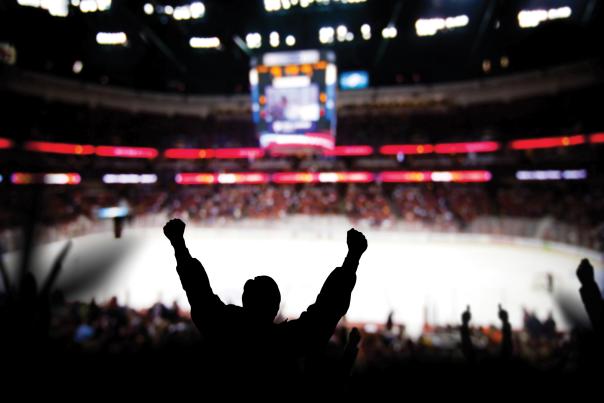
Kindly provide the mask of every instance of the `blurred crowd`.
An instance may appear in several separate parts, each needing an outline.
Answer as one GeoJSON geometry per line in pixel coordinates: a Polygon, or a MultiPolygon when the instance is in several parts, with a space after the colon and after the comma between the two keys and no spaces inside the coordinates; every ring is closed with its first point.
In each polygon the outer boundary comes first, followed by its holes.
{"type": "Polygon", "coordinates": [[[115,297],[103,304],[97,304],[94,300],[89,303],[76,302],[54,301],[49,329],[51,343],[66,352],[76,353],[81,352],[119,354],[144,352],[181,346],[190,346],[199,340],[199,334],[193,325],[187,312],[183,312],[175,302],[171,307],[157,303],[147,309],[138,310],[119,304],[115,297]]]}
{"type": "MultiPolygon", "coordinates": [[[[56,293],[52,297],[50,318],[48,330],[50,346],[64,353],[113,354],[130,354],[193,350],[202,338],[191,321],[189,314],[175,303],[169,307],[159,302],[148,308],[139,310],[120,304],[115,297],[104,303],[90,302],[66,302],[56,293]]],[[[392,312],[384,323],[368,324],[349,323],[343,319],[331,339],[327,354],[335,354],[345,348],[350,329],[354,326],[360,330],[361,338],[355,371],[359,373],[383,370],[404,363],[424,364],[437,361],[441,363],[461,363],[465,361],[462,349],[461,324],[437,325],[425,323],[420,337],[413,337],[408,334],[403,323],[397,323],[392,312]]],[[[540,319],[533,313],[525,311],[524,326],[513,331],[514,358],[537,370],[559,369],[577,364],[572,362],[573,345],[572,334],[558,331],[551,316],[540,319]]],[[[485,326],[470,326],[470,337],[477,355],[485,358],[498,356],[503,336],[501,330],[496,324],[485,326]]],[[[280,316],[277,321],[285,320],[280,316]]]]}
{"type": "Polygon", "coordinates": [[[5,232],[17,227],[34,211],[38,223],[57,231],[57,223],[68,226],[66,237],[86,232],[92,224],[99,221],[97,208],[124,205],[129,207],[131,219],[138,220],[147,215],[161,215],[165,218],[178,217],[200,224],[218,224],[223,221],[247,219],[278,219],[293,215],[344,215],[356,224],[380,228],[448,232],[465,232],[530,237],[579,245],[601,250],[604,244],[604,190],[598,187],[591,187],[587,190],[563,184],[534,184],[494,187],[480,184],[350,185],[323,184],[319,185],[267,185],[259,186],[233,185],[181,187],[169,190],[153,186],[55,189],[45,189],[44,193],[35,195],[34,190],[22,188],[10,188],[0,196],[3,206],[0,212],[0,221],[5,232]],[[36,197],[41,207],[33,205],[36,197]]]}

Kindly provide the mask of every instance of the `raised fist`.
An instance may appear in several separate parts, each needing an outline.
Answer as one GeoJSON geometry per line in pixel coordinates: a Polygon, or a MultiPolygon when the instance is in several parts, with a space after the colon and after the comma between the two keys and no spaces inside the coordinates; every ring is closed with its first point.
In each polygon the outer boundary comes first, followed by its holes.
{"type": "Polygon", "coordinates": [[[583,259],[577,269],[577,276],[582,285],[583,284],[594,282],[594,270],[588,259],[583,259]]]}
{"type": "Polygon", "coordinates": [[[509,319],[508,314],[508,312],[502,308],[501,304],[499,304],[498,308],[499,310],[498,315],[501,321],[505,323],[507,323],[509,319]]]}
{"type": "Polygon", "coordinates": [[[347,233],[347,243],[349,251],[354,253],[359,256],[363,254],[367,248],[367,241],[364,235],[360,232],[354,229],[350,229],[347,233]]]}
{"type": "Polygon", "coordinates": [[[462,322],[465,326],[466,325],[470,322],[471,318],[470,306],[468,305],[466,309],[462,314],[462,322]]]}
{"type": "Polygon", "coordinates": [[[163,227],[163,231],[165,235],[170,241],[172,243],[183,239],[185,227],[185,223],[179,219],[172,219],[163,227]]]}

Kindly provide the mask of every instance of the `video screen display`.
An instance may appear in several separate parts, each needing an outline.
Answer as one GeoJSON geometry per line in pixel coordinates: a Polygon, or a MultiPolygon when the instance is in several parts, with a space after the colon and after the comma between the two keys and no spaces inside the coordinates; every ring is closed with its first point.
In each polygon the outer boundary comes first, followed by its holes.
{"type": "Polygon", "coordinates": [[[307,50],[304,51],[269,53],[252,60],[250,75],[253,117],[261,147],[281,152],[296,151],[302,149],[315,150],[332,149],[335,144],[336,110],[335,106],[337,73],[334,53],[325,51],[307,50]]]}
{"type": "Polygon", "coordinates": [[[355,71],[343,72],[340,76],[340,88],[343,90],[355,90],[364,89],[369,87],[369,76],[367,71],[362,71],[355,71]]]}

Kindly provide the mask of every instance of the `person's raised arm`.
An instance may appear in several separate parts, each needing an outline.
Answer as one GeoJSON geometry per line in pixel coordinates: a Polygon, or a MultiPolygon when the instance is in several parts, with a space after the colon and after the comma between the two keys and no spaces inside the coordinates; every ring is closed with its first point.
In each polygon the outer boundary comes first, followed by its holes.
{"type": "Polygon", "coordinates": [[[163,228],[164,234],[170,242],[174,249],[176,259],[178,265],[189,263],[187,262],[192,259],[192,258],[186,246],[184,238],[185,223],[179,219],[171,219],[163,228]]]}
{"type": "Polygon", "coordinates": [[[366,250],[368,245],[365,236],[360,232],[354,229],[350,229],[347,233],[347,240],[348,252],[342,265],[342,268],[356,273],[359,263],[361,257],[366,250]]]}
{"type": "Polygon", "coordinates": [[[583,259],[580,264],[577,270],[577,276],[581,284],[580,293],[583,303],[593,327],[598,332],[604,332],[604,300],[595,279],[593,266],[590,263],[588,259],[583,259]]]}
{"type": "Polygon", "coordinates": [[[215,318],[214,316],[220,308],[225,306],[216,295],[212,291],[206,271],[202,264],[196,259],[191,256],[186,246],[184,238],[185,223],[178,219],[172,219],[164,226],[163,230],[165,235],[173,246],[175,255],[177,262],[177,270],[184,290],[191,306],[191,315],[196,325],[200,327],[201,322],[205,322],[215,318]]]}
{"type": "Polygon", "coordinates": [[[468,362],[474,363],[476,357],[474,347],[472,343],[471,338],[469,324],[471,317],[470,306],[468,305],[466,309],[462,314],[462,325],[460,329],[461,337],[461,345],[462,351],[468,362]]]}
{"type": "Polygon", "coordinates": [[[368,245],[365,236],[360,232],[354,229],[350,229],[347,233],[347,240],[348,252],[341,267],[334,269],[325,282],[317,298],[316,303],[312,306],[320,308],[323,313],[337,318],[336,323],[347,312],[350,302],[351,294],[356,282],[356,273],[359,263],[361,257],[366,250],[368,245]]]}
{"type": "Polygon", "coordinates": [[[340,366],[341,370],[340,374],[345,377],[349,376],[352,370],[358,354],[359,350],[359,344],[361,340],[361,335],[357,327],[353,327],[349,333],[347,342],[340,360],[340,366]]]}
{"type": "Polygon", "coordinates": [[[509,316],[507,311],[502,308],[501,304],[499,304],[498,309],[498,316],[502,323],[502,338],[501,353],[501,357],[505,359],[510,359],[513,353],[513,349],[512,332],[511,325],[509,322],[509,316]]]}
{"type": "Polygon", "coordinates": [[[342,266],[333,270],[326,280],[315,302],[302,314],[297,322],[297,326],[302,326],[302,337],[306,338],[306,345],[315,345],[319,343],[327,342],[333,333],[338,322],[347,311],[350,304],[351,294],[356,282],[356,272],[361,257],[367,248],[367,240],[362,233],[351,228],[347,234],[348,253],[342,266]]]}

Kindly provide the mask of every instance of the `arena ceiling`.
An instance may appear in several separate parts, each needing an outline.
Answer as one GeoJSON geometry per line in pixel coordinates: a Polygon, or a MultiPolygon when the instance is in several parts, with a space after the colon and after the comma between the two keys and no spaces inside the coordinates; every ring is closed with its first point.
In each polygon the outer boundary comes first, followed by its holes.
{"type": "Polygon", "coordinates": [[[198,94],[211,93],[232,94],[248,92],[249,60],[254,54],[272,51],[324,48],[335,50],[340,71],[368,70],[372,86],[380,86],[419,83],[425,84],[505,74],[581,60],[602,60],[602,3],[596,0],[321,0],[112,0],[0,0],[0,45],[15,50],[8,67],[45,73],[90,82],[154,91],[198,94]]]}

